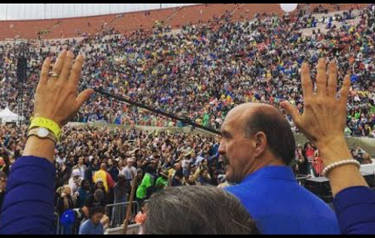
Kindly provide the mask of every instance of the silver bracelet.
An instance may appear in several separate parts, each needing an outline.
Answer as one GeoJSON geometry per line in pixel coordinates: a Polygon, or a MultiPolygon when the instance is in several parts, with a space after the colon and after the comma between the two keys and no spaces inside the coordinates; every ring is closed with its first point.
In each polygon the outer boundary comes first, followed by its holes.
{"type": "Polygon", "coordinates": [[[343,165],[352,164],[356,165],[359,169],[361,165],[357,160],[352,159],[348,159],[346,160],[338,161],[331,164],[330,164],[324,168],[323,173],[324,176],[326,177],[326,176],[331,169],[332,171],[332,169],[343,165]]]}

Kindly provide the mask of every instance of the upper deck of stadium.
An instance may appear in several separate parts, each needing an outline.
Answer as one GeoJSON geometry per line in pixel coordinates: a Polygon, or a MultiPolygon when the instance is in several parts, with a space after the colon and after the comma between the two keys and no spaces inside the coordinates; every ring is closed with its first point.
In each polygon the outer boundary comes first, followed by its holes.
{"type": "MultiPolygon", "coordinates": [[[[1,31],[0,36],[1,41],[17,38],[26,39],[37,39],[42,33],[42,39],[55,39],[79,37],[82,33],[93,34],[99,32],[104,28],[108,29],[111,28],[123,34],[128,33],[140,28],[146,30],[150,29],[154,26],[156,21],[165,23],[163,25],[170,25],[173,29],[180,28],[184,25],[191,23],[193,24],[206,23],[214,18],[214,16],[219,17],[227,12],[231,13],[233,20],[250,19],[254,18],[255,14],[261,14],[265,13],[270,14],[274,13],[280,15],[284,14],[279,4],[198,4],[198,5],[152,10],[146,10],[151,14],[145,14],[146,11],[129,12],[104,15],[54,19],[32,20],[12,20],[0,21],[0,27],[1,31]]],[[[358,9],[366,7],[369,4],[341,4],[341,10],[348,10],[351,8],[358,9]]],[[[319,5],[331,12],[336,10],[334,4],[309,4],[309,8],[313,9],[319,5]]]]}

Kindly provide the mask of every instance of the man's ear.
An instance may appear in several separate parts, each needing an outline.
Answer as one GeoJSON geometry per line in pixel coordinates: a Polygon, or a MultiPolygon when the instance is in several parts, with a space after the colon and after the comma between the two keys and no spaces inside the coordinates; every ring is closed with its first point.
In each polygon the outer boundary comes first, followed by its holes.
{"type": "Polygon", "coordinates": [[[261,131],[259,131],[253,136],[255,145],[254,153],[254,157],[257,158],[261,156],[265,151],[267,147],[267,137],[265,133],[261,131]]]}

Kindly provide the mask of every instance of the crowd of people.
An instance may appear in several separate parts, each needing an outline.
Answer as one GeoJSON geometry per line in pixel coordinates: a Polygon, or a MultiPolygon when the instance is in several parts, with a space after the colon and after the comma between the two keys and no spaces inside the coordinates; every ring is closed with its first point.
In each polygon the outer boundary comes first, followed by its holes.
{"type": "MultiPolygon", "coordinates": [[[[134,199],[140,207],[140,213],[131,221],[142,223],[149,233],[195,232],[210,233],[242,232],[244,228],[246,233],[340,233],[340,226],[333,212],[315,196],[298,186],[289,167],[293,165],[294,173],[324,176],[343,162],[350,164],[369,163],[371,158],[359,147],[347,153],[338,151],[345,143],[342,133],[346,124],[345,134],[356,136],[374,136],[375,116],[373,71],[375,11],[368,7],[358,18],[360,22],[350,27],[345,21],[353,19],[351,10],[337,21],[343,21],[342,27],[332,27],[334,18],[327,18],[328,34],[323,34],[318,31],[307,37],[298,32],[303,27],[316,27],[316,19],[309,16],[298,16],[296,21],[289,24],[285,19],[273,16],[248,22],[231,22],[229,13],[218,24],[209,26],[186,26],[177,35],[164,35],[159,25],[150,37],[140,30],[129,38],[121,36],[97,36],[67,43],[72,51],[86,55],[86,64],[83,68],[80,89],[91,87],[125,97],[192,120],[199,124],[222,130],[222,137],[195,134],[164,131],[147,131],[117,127],[69,126],[63,128],[59,144],[33,134],[27,138],[28,126],[0,125],[0,202],[2,202],[8,175],[13,173],[6,209],[2,209],[3,214],[21,215],[12,211],[17,193],[17,183],[29,190],[25,196],[34,197],[31,186],[46,193],[45,200],[38,205],[43,211],[52,205],[63,227],[63,233],[102,234],[106,228],[124,224],[125,202],[134,199]],[[319,58],[337,59],[338,72],[329,71],[328,86],[349,71],[352,86],[349,93],[348,79],[337,86],[346,90],[340,92],[339,101],[332,93],[325,101],[327,123],[312,123],[323,119],[310,112],[303,124],[297,113],[321,109],[316,102],[310,109],[303,104],[309,96],[306,79],[310,77],[306,72],[307,64],[300,70],[303,60],[315,66],[319,58]],[[220,226],[211,221],[203,220],[205,225],[192,223],[195,230],[190,232],[190,227],[167,218],[184,214],[186,204],[191,205],[186,219],[212,216],[220,201],[225,201],[228,206],[218,218],[218,224],[227,223],[225,214],[231,213],[230,225],[220,226]],[[296,147],[290,124],[295,124],[312,141],[296,147]],[[274,202],[270,188],[281,204],[279,214],[268,211],[274,202]],[[209,185],[222,187],[235,197],[209,186],[201,189],[182,189],[182,187],[209,185]],[[21,178],[21,172],[33,166],[34,177],[24,172],[24,178],[16,181],[14,173],[21,178]],[[330,149],[342,158],[331,157],[324,142],[335,143],[330,149]],[[287,121],[274,107],[280,104],[288,114],[287,121]],[[48,201],[49,189],[53,185],[54,201],[48,201]],[[80,217],[80,227],[74,227],[72,217],[80,217]],[[323,127],[330,127],[330,133],[321,133],[323,127]],[[214,197],[211,204],[206,201],[209,193],[214,197]],[[270,104],[244,104],[246,102],[266,102],[270,104]],[[328,100],[336,100],[337,108],[331,105],[328,100]],[[156,223],[161,210],[161,224],[156,223]],[[355,160],[345,161],[350,154],[355,160]],[[239,215],[238,220],[232,220],[233,215],[239,215]],[[301,85],[300,74],[306,82],[301,85]],[[348,106],[348,117],[343,120],[348,106]],[[178,197],[187,192],[183,200],[178,197]],[[307,199],[312,206],[306,206],[307,199]],[[294,201],[290,202],[292,192],[294,201]]],[[[30,48],[30,75],[25,90],[27,106],[24,114],[27,118],[38,111],[40,116],[53,115],[49,118],[62,127],[76,111],[74,107],[76,100],[76,93],[67,93],[68,100],[55,95],[49,91],[55,83],[57,89],[70,90],[75,87],[64,86],[54,79],[67,70],[68,64],[54,64],[52,73],[38,71],[47,54],[56,61],[55,53],[49,53],[52,42],[43,42],[44,46],[30,48]],[[43,107],[32,107],[35,87],[39,86],[39,104],[49,105],[51,99],[61,100],[58,117],[43,107]],[[58,65],[63,65],[64,69],[56,73],[58,65]]],[[[74,120],[82,122],[101,120],[116,124],[169,126],[182,124],[95,94],[83,106],[74,120]]],[[[15,49],[6,45],[1,48],[5,67],[2,71],[1,95],[8,98],[0,102],[4,107],[16,108],[17,82],[11,79],[15,76],[15,49]]],[[[317,97],[335,90],[318,81],[325,77],[326,62],[321,59],[317,68],[311,70],[312,75],[317,74],[317,97]]],[[[68,79],[65,84],[77,85],[79,74],[69,73],[76,80],[68,79]]],[[[332,191],[335,196],[345,187],[332,183],[332,191]]],[[[57,61],[69,60],[72,54],[63,51],[57,61]]],[[[2,226],[12,231],[12,219],[8,219],[2,226]]],[[[362,177],[356,185],[366,187],[362,177]]],[[[65,43],[58,43],[56,50],[61,50],[65,43]]],[[[351,229],[341,224],[342,232],[351,229]]],[[[73,71],[80,62],[77,57],[73,71]]],[[[333,180],[337,174],[332,173],[329,178],[333,180]]],[[[50,64],[47,58],[43,66],[50,64]]],[[[36,212],[27,210],[24,214],[36,212]]]]}
{"type": "MultiPolygon", "coordinates": [[[[225,167],[218,153],[219,142],[217,137],[205,135],[197,135],[179,132],[155,131],[150,132],[132,129],[80,126],[82,127],[68,127],[63,130],[63,136],[55,152],[56,182],[55,192],[56,190],[55,205],[56,211],[60,216],[67,210],[80,208],[87,218],[90,213],[83,207],[91,208],[88,204],[96,193],[103,200],[101,204],[104,210],[106,205],[117,203],[129,202],[131,182],[134,178],[138,180],[135,199],[140,206],[155,192],[162,190],[165,186],[218,185],[224,181],[225,167]],[[95,173],[101,170],[106,172],[103,178],[95,173]],[[149,183],[145,184],[144,180],[150,179],[149,183]],[[107,182],[107,178],[112,182],[107,182]]],[[[26,126],[19,127],[14,125],[1,125],[0,130],[2,170],[7,176],[12,165],[22,154],[26,139],[24,132],[27,128],[26,126]]],[[[110,227],[122,224],[125,214],[117,214],[116,211],[105,210],[105,215],[114,214],[110,218],[110,227]]]]}
{"type": "MultiPolygon", "coordinates": [[[[41,41],[29,46],[28,62],[29,76],[24,86],[24,107],[23,115],[29,118],[33,102],[31,96],[34,92],[42,61],[48,54],[56,60],[56,52],[64,48],[70,48],[75,54],[82,53],[86,58],[81,84],[81,88],[91,87],[141,103],[165,112],[170,112],[199,124],[215,129],[219,128],[228,111],[235,105],[246,102],[267,102],[276,106],[283,100],[290,100],[302,110],[303,106],[298,70],[304,60],[314,65],[320,57],[337,60],[340,65],[339,78],[349,69],[352,76],[352,88],[348,103],[349,108],[346,135],[375,137],[374,125],[375,102],[373,77],[375,73],[375,68],[372,62],[374,55],[374,10],[369,7],[356,14],[352,10],[331,16],[316,17],[310,12],[300,12],[292,22],[274,15],[239,22],[231,21],[230,12],[208,24],[184,26],[179,33],[165,33],[165,28],[158,23],[150,34],[139,29],[131,35],[110,35],[111,31],[80,39],[67,40],[41,41]],[[306,28],[313,28],[313,34],[304,34],[300,31],[306,28]],[[317,26],[322,23],[329,29],[326,33],[317,26]]],[[[183,126],[183,123],[131,106],[96,93],[81,110],[75,121],[84,122],[100,120],[115,124],[130,124],[153,126],[183,126]]],[[[10,44],[0,45],[0,61],[5,67],[0,69],[1,85],[1,109],[7,106],[16,111],[18,91],[16,77],[16,69],[17,47],[10,44]]]]}

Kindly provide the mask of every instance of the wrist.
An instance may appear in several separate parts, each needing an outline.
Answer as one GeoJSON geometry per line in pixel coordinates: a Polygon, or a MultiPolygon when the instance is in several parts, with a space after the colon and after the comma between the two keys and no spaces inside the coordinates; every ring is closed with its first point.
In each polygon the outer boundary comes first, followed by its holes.
{"type": "Polygon", "coordinates": [[[48,139],[41,139],[36,136],[30,136],[27,140],[25,147],[25,148],[22,155],[25,156],[34,156],[43,158],[47,159],[51,162],[53,163],[54,162],[54,158],[55,144],[52,140],[48,139]]]}
{"type": "Polygon", "coordinates": [[[343,160],[351,159],[352,157],[350,151],[349,151],[347,143],[344,137],[339,136],[330,140],[320,141],[315,144],[317,145],[319,152],[320,156],[323,161],[323,165],[326,166],[332,163],[343,160]]]}
{"type": "Polygon", "coordinates": [[[36,128],[40,127],[48,129],[54,136],[57,140],[57,143],[60,139],[61,135],[61,127],[58,123],[53,120],[44,117],[40,117],[32,117],[31,119],[31,123],[29,129],[29,131],[34,128],[36,128]]]}

